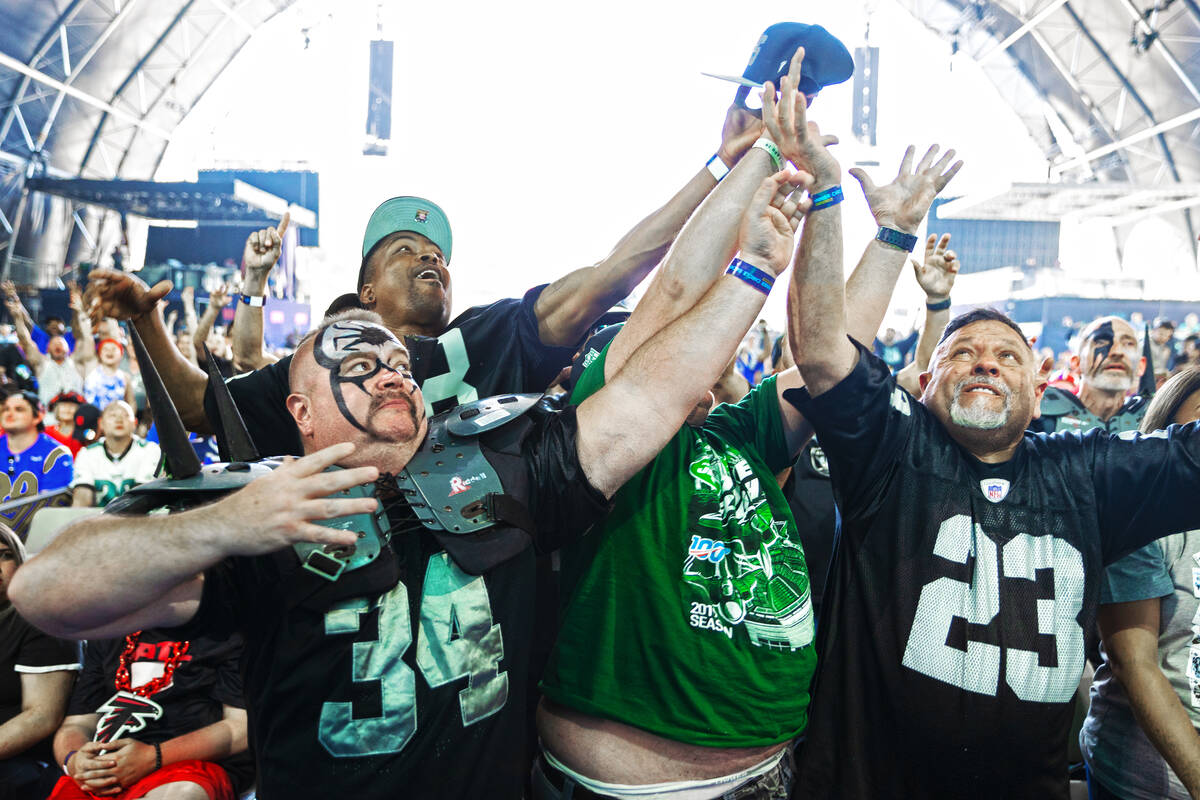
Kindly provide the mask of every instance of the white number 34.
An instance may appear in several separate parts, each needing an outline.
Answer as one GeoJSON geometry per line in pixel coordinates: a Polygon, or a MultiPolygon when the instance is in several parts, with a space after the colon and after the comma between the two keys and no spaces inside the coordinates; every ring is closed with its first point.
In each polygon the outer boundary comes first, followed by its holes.
{"type": "Polygon", "coordinates": [[[1054,635],[1058,666],[1040,667],[1036,651],[1007,647],[1005,682],[1021,700],[1036,702],[1066,702],[1075,692],[1085,662],[1083,632],[1077,621],[1083,598],[1084,573],[1082,556],[1073,545],[1051,536],[1017,535],[1001,547],[966,515],[958,515],[941,523],[933,555],[965,565],[973,554],[975,570],[970,583],[943,576],[923,586],[902,661],[904,666],[964,690],[993,696],[997,694],[1002,648],[998,645],[968,640],[965,651],[946,644],[954,618],[959,617],[972,624],[987,625],[1005,610],[1000,608],[1000,577],[1034,580],[1038,569],[1053,568],[1054,598],[1036,600],[1038,633],[1054,635]]]}

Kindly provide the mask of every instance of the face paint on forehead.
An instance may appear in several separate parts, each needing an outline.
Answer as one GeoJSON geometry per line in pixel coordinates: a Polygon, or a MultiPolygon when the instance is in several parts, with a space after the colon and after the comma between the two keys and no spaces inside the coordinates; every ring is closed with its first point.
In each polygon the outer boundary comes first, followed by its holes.
{"type": "Polygon", "coordinates": [[[1097,326],[1089,338],[1093,342],[1092,359],[1090,374],[1094,376],[1099,373],[1103,363],[1110,353],[1115,340],[1115,333],[1111,321],[1106,320],[1097,326]]]}
{"type": "Polygon", "coordinates": [[[383,355],[384,345],[393,344],[402,347],[398,339],[387,329],[375,323],[359,321],[334,322],[324,330],[314,344],[314,357],[318,364],[328,370],[330,375],[330,387],[339,411],[350,424],[361,431],[369,432],[364,422],[353,415],[347,405],[341,389],[341,384],[351,384],[367,395],[366,383],[382,370],[403,373],[388,365],[383,355]],[[347,359],[365,353],[372,353],[375,357],[375,367],[367,372],[352,377],[340,375],[341,364],[347,359]]]}
{"type": "Polygon", "coordinates": [[[331,324],[323,331],[314,345],[314,357],[321,366],[330,369],[336,369],[344,359],[351,355],[373,350],[378,351],[387,343],[402,344],[391,332],[379,324],[361,321],[344,321],[331,324]]]}

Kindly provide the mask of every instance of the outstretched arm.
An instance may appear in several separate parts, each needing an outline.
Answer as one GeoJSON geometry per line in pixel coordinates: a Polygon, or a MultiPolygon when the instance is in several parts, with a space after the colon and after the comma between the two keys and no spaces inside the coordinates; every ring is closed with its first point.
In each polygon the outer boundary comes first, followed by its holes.
{"type": "MultiPolygon", "coordinates": [[[[578,450],[580,462],[592,485],[609,497],[658,453],[721,374],[742,339],[762,309],[767,293],[735,275],[727,274],[717,280],[695,307],[663,329],[636,351],[612,380],[579,406],[578,450]]],[[[742,260],[773,280],[788,264],[795,230],[808,202],[795,187],[811,184],[809,174],[780,172],[763,180],[743,218],[739,236],[742,260]]]]}
{"type": "Polygon", "coordinates": [[[229,290],[226,285],[222,285],[210,294],[208,305],[198,321],[193,337],[194,346],[198,360],[203,358],[203,346],[206,342],[221,311],[229,303],[229,290]]]}
{"type": "Polygon", "coordinates": [[[32,340],[31,333],[27,320],[27,314],[11,281],[5,281],[0,287],[4,295],[4,303],[12,319],[18,342],[25,356],[26,360],[35,373],[39,370],[43,360],[43,355],[32,340]]]}
{"type": "MultiPolygon", "coordinates": [[[[278,226],[250,233],[245,244],[243,254],[244,279],[243,294],[252,297],[266,297],[269,275],[281,255],[282,241],[290,220],[290,214],[285,212],[278,226]]],[[[235,370],[239,372],[258,369],[275,362],[275,358],[264,351],[263,306],[252,306],[240,301],[235,306],[232,347],[235,370]]]]}
{"type": "Polygon", "coordinates": [[[1145,733],[1193,797],[1200,797],[1200,736],[1174,690],[1159,666],[1158,645],[1161,598],[1102,605],[1097,612],[1097,621],[1110,665],[1114,675],[1125,688],[1134,714],[1145,733]]]}
{"type": "MultiPolygon", "coordinates": [[[[860,341],[871,341],[890,302],[907,251],[873,239],[847,285],[842,283],[843,264],[825,259],[820,250],[806,245],[803,236],[797,257],[795,313],[789,316],[790,338],[794,358],[810,394],[815,397],[839,383],[854,368],[858,353],[846,337],[848,333],[860,341]],[[853,316],[847,317],[847,295],[853,298],[853,316]]],[[[908,234],[915,233],[935,197],[963,165],[961,161],[950,164],[955,151],[949,150],[935,163],[939,147],[931,147],[914,170],[912,146],[907,150],[895,181],[879,187],[859,168],[850,172],[860,182],[877,224],[908,234]]]]}
{"type": "Polygon", "coordinates": [[[229,556],[265,554],[304,540],[346,546],[355,544],[356,534],[314,524],[314,520],[371,512],[378,506],[375,499],[332,499],[329,495],[378,478],[377,468],[364,467],[324,473],[325,469],[352,454],[354,446],[345,442],[288,463],[213,504],[177,514],[141,516],[98,515],[73,524],[17,572],[7,594],[24,617],[40,629],[68,639],[110,638],[148,627],[167,627],[182,624],[194,615],[201,596],[203,571],[229,556]],[[118,587],[111,578],[123,575],[118,587]],[[136,571],[127,568],[130,563],[140,564],[136,571]]]}
{"type": "MultiPolygon", "coordinates": [[[[604,260],[595,265],[576,270],[554,282],[543,291],[534,308],[539,324],[539,338],[549,345],[574,346],[599,316],[630,293],[660,261],[686,221],[718,183],[706,166],[665,204],[640,222],[624,236],[604,260]]],[[[727,112],[718,156],[727,167],[735,166],[758,136],[761,126],[754,115],[734,106],[727,112]]],[[[766,174],[765,169],[754,180],[744,197],[748,199],[759,178],[766,174]]],[[[730,247],[735,229],[730,229],[730,247]]]]}
{"type": "Polygon", "coordinates": [[[950,320],[950,294],[959,269],[956,253],[948,248],[951,234],[945,234],[940,238],[934,233],[927,238],[924,263],[912,262],[918,283],[925,293],[926,308],[923,326],[919,336],[913,360],[897,373],[896,378],[900,386],[914,396],[920,396],[919,375],[926,370],[942,332],[950,320]]]}

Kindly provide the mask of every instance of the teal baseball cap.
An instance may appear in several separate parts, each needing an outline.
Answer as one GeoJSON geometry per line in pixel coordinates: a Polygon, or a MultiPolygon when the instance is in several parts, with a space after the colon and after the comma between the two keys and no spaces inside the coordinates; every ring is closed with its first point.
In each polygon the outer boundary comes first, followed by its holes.
{"type": "Polygon", "coordinates": [[[446,262],[451,262],[452,232],[446,213],[436,204],[426,199],[413,196],[400,196],[387,200],[376,208],[368,221],[364,235],[362,253],[364,259],[374,246],[391,234],[403,231],[420,233],[439,247],[446,262]]]}

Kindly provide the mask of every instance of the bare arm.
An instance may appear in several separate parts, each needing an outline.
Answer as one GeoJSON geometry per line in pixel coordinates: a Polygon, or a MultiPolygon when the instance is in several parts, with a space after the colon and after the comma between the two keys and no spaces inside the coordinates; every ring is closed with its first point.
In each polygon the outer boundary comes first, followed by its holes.
{"type": "Polygon", "coordinates": [[[197,327],[197,317],[195,308],[194,291],[192,287],[188,286],[181,290],[181,296],[184,324],[184,328],[186,332],[195,336],[197,327]]]}
{"type": "MultiPolygon", "coordinates": [[[[703,168],[664,205],[642,220],[623,236],[608,256],[598,264],[573,271],[550,285],[540,295],[534,308],[539,324],[539,338],[547,345],[574,346],[599,316],[628,295],[660,261],[687,220],[718,184],[707,168],[703,168]]],[[[735,106],[727,112],[718,155],[727,166],[735,166],[758,136],[761,126],[755,116],[735,106]]],[[[734,213],[724,249],[731,248],[736,234],[736,222],[745,202],[734,213]]],[[[764,170],[752,177],[742,199],[748,200],[760,179],[768,172],[764,170]]],[[[689,308],[708,286],[706,282],[682,309],[689,308]]],[[[730,175],[721,184],[729,183],[730,175]]]]}
{"type": "MultiPolygon", "coordinates": [[[[266,296],[269,276],[281,254],[282,240],[290,220],[290,213],[285,213],[278,226],[253,232],[248,236],[243,253],[244,280],[243,293],[249,296],[266,296]]],[[[265,352],[264,343],[264,308],[236,301],[232,343],[234,367],[238,372],[261,368],[276,361],[275,357],[265,352]]]]}
{"type": "MultiPolygon", "coordinates": [[[[676,432],[694,406],[714,384],[762,308],[766,295],[737,277],[725,274],[714,283],[700,302],[640,347],[610,382],[579,406],[578,446],[580,461],[592,485],[611,497],[621,485],[653,458],[676,432]]],[[[794,232],[808,200],[798,202],[782,172],[763,180],[744,216],[739,237],[743,260],[774,276],[788,264],[794,232]]],[[[811,177],[803,172],[789,178],[795,184],[811,182],[811,177]]]]}
{"type": "MultiPolygon", "coordinates": [[[[810,393],[816,397],[839,383],[854,368],[858,353],[846,338],[848,332],[871,340],[888,306],[905,257],[904,251],[873,239],[845,291],[840,285],[843,266],[812,257],[820,254],[806,246],[803,236],[797,257],[797,312],[789,318],[793,354],[810,393]],[[847,325],[846,294],[853,289],[855,313],[853,325],[847,325]]],[[[955,151],[949,150],[934,164],[939,147],[932,146],[914,170],[912,166],[914,153],[912,146],[906,152],[896,179],[885,186],[878,186],[859,168],[850,173],[859,181],[877,223],[910,234],[916,231],[935,197],[961,168],[961,161],[950,164],[955,151]]]]}
{"type": "Polygon", "coordinates": [[[37,373],[45,358],[32,339],[24,310],[10,282],[5,282],[4,290],[5,296],[5,305],[11,316],[19,344],[29,365],[37,373]]]}
{"type": "Polygon", "coordinates": [[[203,359],[203,346],[207,341],[215,323],[217,317],[229,301],[229,288],[223,284],[210,294],[209,302],[197,325],[193,336],[193,340],[197,358],[203,359]]]}
{"type": "Polygon", "coordinates": [[[70,525],[42,552],[16,572],[8,596],[26,619],[41,629],[66,638],[109,638],[147,627],[171,627],[189,620],[198,606],[202,587],[201,572],[229,556],[269,553],[302,541],[347,545],[355,543],[356,535],[313,524],[315,520],[372,511],[378,502],[372,499],[327,499],[332,493],[377,479],[378,469],[367,467],[323,473],[324,469],[353,452],[353,445],[340,444],[291,462],[211,505],[172,515],[132,517],[100,514],[70,525]],[[139,570],[128,570],[129,563],[139,563],[139,570]],[[111,578],[122,575],[117,587],[111,578]]]}
{"type": "MultiPolygon", "coordinates": [[[[931,233],[927,239],[924,263],[912,262],[918,282],[924,291],[926,306],[924,324],[920,334],[913,360],[897,373],[897,383],[914,396],[920,396],[919,375],[926,370],[942,332],[950,320],[950,307],[933,310],[927,306],[947,303],[960,266],[954,251],[947,249],[951,234],[944,234],[941,238],[931,233]]],[[[867,339],[859,339],[865,343],[867,339]]]]}
{"type": "Polygon", "coordinates": [[[1105,604],[1099,607],[1097,620],[1109,663],[1115,676],[1125,688],[1132,709],[1143,730],[1194,798],[1200,797],[1200,737],[1189,716],[1158,664],[1158,640],[1161,600],[1156,598],[1134,602],[1105,604]]]}
{"type": "Polygon", "coordinates": [[[63,719],[75,673],[67,669],[41,673],[20,673],[21,695],[21,712],[0,726],[0,761],[17,756],[47,737],[53,734],[63,719]]]}

